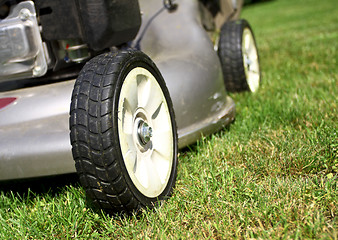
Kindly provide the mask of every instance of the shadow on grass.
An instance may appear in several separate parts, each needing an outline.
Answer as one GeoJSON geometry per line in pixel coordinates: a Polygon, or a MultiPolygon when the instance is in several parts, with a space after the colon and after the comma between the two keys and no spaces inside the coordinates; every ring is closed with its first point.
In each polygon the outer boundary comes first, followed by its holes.
{"type": "Polygon", "coordinates": [[[230,132],[230,130],[232,126],[236,121],[236,117],[232,122],[225,126],[221,129],[216,131],[215,132],[208,135],[204,136],[203,135],[198,138],[195,143],[193,143],[180,149],[179,150],[179,154],[183,156],[191,152],[198,152],[201,147],[203,144],[204,143],[210,141],[215,135],[220,134],[225,132],[226,133],[230,132]]]}
{"type": "Polygon", "coordinates": [[[251,4],[266,3],[275,1],[277,0],[244,0],[244,6],[253,5],[251,4]]]}
{"type": "Polygon", "coordinates": [[[0,191],[5,194],[9,192],[17,193],[22,196],[26,196],[29,191],[33,192],[37,194],[45,194],[56,195],[63,191],[64,186],[72,186],[76,187],[79,186],[79,180],[77,174],[73,173],[74,174],[69,174],[53,176],[35,178],[3,181],[0,182],[0,191]]]}

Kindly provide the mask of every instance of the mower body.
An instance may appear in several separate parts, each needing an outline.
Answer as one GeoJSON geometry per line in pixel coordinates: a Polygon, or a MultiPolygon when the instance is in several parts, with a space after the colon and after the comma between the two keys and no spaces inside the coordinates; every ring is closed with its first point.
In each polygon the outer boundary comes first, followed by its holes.
{"type": "Polygon", "coordinates": [[[219,29],[221,22],[237,19],[241,8],[241,1],[212,1],[184,0],[175,1],[176,8],[169,10],[163,7],[163,2],[158,0],[126,1],[82,1],[62,1],[68,3],[62,7],[61,0],[47,1],[23,1],[12,7],[8,15],[0,21],[1,54],[0,73],[0,180],[4,180],[54,175],[75,172],[69,137],[69,111],[72,91],[77,74],[86,61],[97,54],[108,51],[129,47],[138,48],[149,56],[156,64],[163,76],[168,88],[174,107],[176,118],[180,148],[195,142],[203,135],[207,135],[217,131],[232,121],[235,115],[235,106],[233,100],[226,93],[219,59],[215,50],[217,44],[213,42],[213,33],[219,29]],[[64,24],[72,24],[68,29],[64,24]],[[98,14],[104,18],[98,20],[98,14]],[[126,16],[127,9],[131,10],[126,16]],[[62,14],[67,16],[65,21],[62,14]],[[18,33],[21,37],[13,36],[18,33]]]}

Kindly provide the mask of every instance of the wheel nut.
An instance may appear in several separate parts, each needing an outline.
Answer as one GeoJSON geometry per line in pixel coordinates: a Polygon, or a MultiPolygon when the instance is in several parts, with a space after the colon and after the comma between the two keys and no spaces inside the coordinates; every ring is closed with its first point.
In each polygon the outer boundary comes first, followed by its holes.
{"type": "Polygon", "coordinates": [[[138,131],[139,138],[142,144],[146,145],[150,140],[152,136],[152,128],[150,127],[149,126],[146,122],[142,122],[139,126],[138,131]]]}
{"type": "Polygon", "coordinates": [[[21,20],[24,21],[28,20],[30,18],[31,14],[31,11],[30,13],[29,9],[24,8],[22,9],[21,10],[19,14],[21,20]]]}

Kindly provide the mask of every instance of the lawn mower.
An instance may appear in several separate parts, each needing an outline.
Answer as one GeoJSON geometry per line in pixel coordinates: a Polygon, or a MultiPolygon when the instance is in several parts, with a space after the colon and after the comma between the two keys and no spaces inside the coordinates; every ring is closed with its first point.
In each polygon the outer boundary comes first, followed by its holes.
{"type": "Polygon", "coordinates": [[[200,137],[214,133],[233,121],[235,116],[235,104],[226,92],[257,91],[260,83],[259,59],[253,33],[247,21],[239,19],[242,1],[238,0],[113,0],[0,0],[0,180],[23,179],[77,172],[87,195],[95,205],[109,212],[132,212],[146,207],[150,208],[172,195],[177,173],[178,150],[197,141],[200,137]]]}

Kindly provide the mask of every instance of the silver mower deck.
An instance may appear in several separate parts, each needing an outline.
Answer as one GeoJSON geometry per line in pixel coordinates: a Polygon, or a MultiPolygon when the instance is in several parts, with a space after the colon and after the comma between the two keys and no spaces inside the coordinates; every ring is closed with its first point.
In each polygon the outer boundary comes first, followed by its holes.
{"type": "MultiPolygon", "coordinates": [[[[144,0],[140,2],[143,17],[143,24],[138,36],[144,34],[139,47],[156,63],[166,82],[172,99],[178,128],[179,146],[181,148],[198,140],[201,134],[206,135],[213,133],[232,121],[235,115],[235,106],[233,100],[226,93],[219,59],[212,43],[201,22],[198,2],[190,0],[180,0],[178,10],[172,13],[164,10],[149,24],[145,32],[144,30],[152,16],[162,8],[162,1],[154,0],[144,0]]],[[[4,180],[61,174],[75,172],[74,162],[72,158],[69,136],[69,110],[74,80],[5,92],[0,92],[0,99],[9,98],[17,98],[12,103],[0,109],[0,180],[4,180]]],[[[230,15],[232,9],[228,9],[230,15]]],[[[133,44],[137,43],[138,37],[133,44]]]]}

